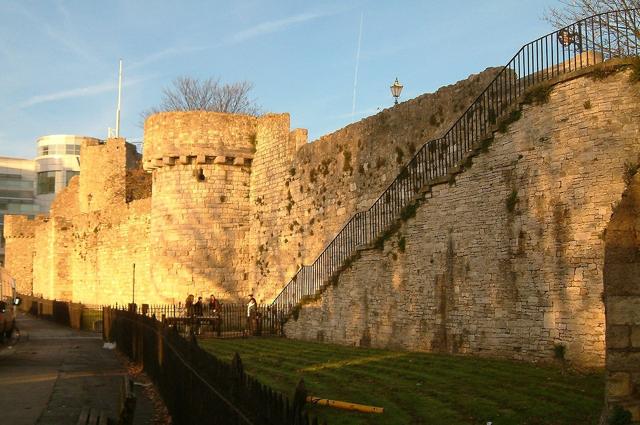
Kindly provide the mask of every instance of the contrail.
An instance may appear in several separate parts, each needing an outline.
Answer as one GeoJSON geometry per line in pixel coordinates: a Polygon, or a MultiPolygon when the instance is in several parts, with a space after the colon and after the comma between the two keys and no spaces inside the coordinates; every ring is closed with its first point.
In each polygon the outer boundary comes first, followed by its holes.
{"type": "Polygon", "coordinates": [[[361,41],[362,37],[363,19],[363,12],[361,12],[359,32],[358,43],[356,55],[356,62],[354,80],[353,94],[352,105],[352,112],[351,114],[352,118],[355,114],[356,102],[356,93],[358,77],[359,63],[360,59],[361,41]]]}

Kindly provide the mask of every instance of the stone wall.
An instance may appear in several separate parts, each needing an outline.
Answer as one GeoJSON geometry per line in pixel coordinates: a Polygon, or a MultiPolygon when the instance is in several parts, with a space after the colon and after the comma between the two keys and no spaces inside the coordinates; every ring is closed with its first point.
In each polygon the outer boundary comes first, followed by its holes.
{"type": "MultiPolygon", "coordinates": [[[[49,220],[6,217],[7,267],[24,292],[92,304],[131,302],[161,303],[182,301],[188,293],[239,299],[253,292],[260,302],[270,302],[302,264],[310,264],[353,214],[370,206],[424,141],[440,136],[487,85],[498,70],[490,69],[463,81],[398,105],[308,144],[305,130],[291,130],[288,114],[255,117],[203,112],[162,113],[148,118],[145,128],[145,154],[142,161],[123,139],[82,145],[81,174],[55,200],[49,220]],[[148,175],[132,169],[141,161],[148,175]]],[[[414,216],[378,250],[366,249],[322,299],[303,308],[298,319],[286,325],[289,336],[360,345],[496,355],[524,359],[547,359],[564,350],[567,358],[585,365],[602,365],[604,356],[604,312],[602,303],[604,254],[603,232],[622,189],[625,162],[637,158],[639,126],[638,85],[630,86],[626,73],[618,73],[602,81],[583,76],[558,83],[545,106],[524,106],[523,118],[515,123],[451,183],[435,186],[414,216]]]]}
{"type": "Polygon", "coordinates": [[[124,304],[132,301],[156,303],[164,301],[162,285],[153,285],[151,279],[150,242],[150,216],[151,200],[147,198],[120,205],[109,210],[76,216],[69,232],[72,239],[71,271],[72,289],[72,296],[62,299],[91,304],[117,303],[124,304]]]}
{"type": "Polygon", "coordinates": [[[604,313],[603,304],[604,230],[624,187],[625,161],[637,161],[639,152],[640,116],[638,85],[630,85],[627,71],[602,80],[593,80],[587,76],[559,83],[551,93],[548,105],[524,107],[522,118],[510,126],[506,134],[497,134],[488,151],[474,158],[471,168],[456,176],[455,182],[434,186],[430,195],[417,210],[417,214],[384,244],[384,250],[368,249],[319,300],[304,306],[297,321],[291,319],[286,328],[287,336],[348,344],[496,355],[521,359],[550,359],[564,347],[566,358],[582,365],[602,365],[604,360],[604,313]]]}
{"type": "Polygon", "coordinates": [[[493,68],[464,81],[392,107],[308,145],[306,130],[290,130],[289,114],[269,114],[259,117],[203,112],[171,112],[152,115],[145,123],[144,169],[152,175],[152,192],[147,191],[150,181],[134,169],[138,160],[132,147],[122,139],[83,142],[80,177],[56,198],[50,219],[33,225],[32,234],[21,243],[14,237],[14,268],[24,275],[27,288],[29,271],[32,267],[34,293],[48,297],[87,302],[128,302],[133,296],[133,268],[136,263],[136,291],[139,299],[150,303],[182,301],[187,294],[206,295],[213,292],[222,297],[239,299],[253,292],[260,302],[270,302],[303,263],[312,262],[352,213],[369,205],[422,143],[440,134],[465,109],[498,71],[493,68]],[[151,200],[135,201],[151,195],[151,200]]]}
{"type": "Polygon", "coordinates": [[[442,134],[488,85],[499,69],[491,68],[457,83],[407,101],[350,125],[311,143],[305,144],[306,135],[298,131],[290,134],[287,142],[288,126],[269,139],[272,143],[265,143],[259,138],[252,172],[252,224],[250,262],[256,265],[256,287],[262,288],[260,300],[270,301],[303,264],[311,264],[354,213],[369,207],[396,176],[399,170],[423,143],[442,134]]]}
{"type": "Polygon", "coordinates": [[[183,299],[189,293],[200,295],[215,293],[218,297],[239,299],[257,290],[252,284],[254,266],[247,257],[253,245],[249,236],[251,219],[250,187],[253,182],[258,189],[262,183],[275,187],[285,181],[276,177],[280,158],[274,154],[280,146],[289,146],[289,118],[287,114],[257,117],[206,112],[173,112],[154,115],[148,119],[145,126],[145,151],[144,166],[153,173],[153,183],[151,228],[152,278],[154,282],[162,282],[164,287],[162,294],[174,300],[183,299]],[[257,173],[252,173],[255,152],[260,152],[257,162],[257,173]],[[256,174],[263,180],[255,179],[256,174]]]}
{"type": "Polygon", "coordinates": [[[8,215],[4,217],[4,236],[6,240],[6,252],[7,252],[5,268],[6,272],[15,279],[18,292],[31,295],[33,286],[33,256],[35,237],[35,230],[37,226],[43,219],[39,217],[35,219],[29,219],[25,216],[8,215]]]}
{"type": "Polygon", "coordinates": [[[135,264],[136,294],[145,299],[158,300],[159,288],[150,286],[149,236],[150,222],[150,198],[135,200],[147,193],[142,186],[152,183],[129,169],[140,164],[133,146],[120,139],[112,139],[102,143],[91,141],[84,142],[81,149],[81,177],[74,177],[66,188],[58,194],[51,207],[49,216],[28,220],[22,216],[7,216],[5,232],[11,254],[6,269],[16,280],[19,293],[35,294],[51,299],[82,301],[89,304],[120,303],[131,302],[133,295],[133,265],[135,264]]]}
{"type": "Polygon", "coordinates": [[[617,405],[630,411],[634,420],[640,423],[640,236],[640,174],[631,179],[629,174],[627,179],[630,185],[615,210],[611,221],[606,230],[605,244],[604,282],[606,317],[606,342],[607,398],[610,409],[617,405]]]}
{"type": "Polygon", "coordinates": [[[83,140],[81,147],[81,157],[80,172],[83,176],[79,183],[79,191],[78,195],[80,212],[85,213],[107,209],[125,203],[126,181],[126,170],[135,166],[137,158],[134,146],[126,143],[124,139],[110,139],[105,142],[101,142],[94,140],[83,140]]]}

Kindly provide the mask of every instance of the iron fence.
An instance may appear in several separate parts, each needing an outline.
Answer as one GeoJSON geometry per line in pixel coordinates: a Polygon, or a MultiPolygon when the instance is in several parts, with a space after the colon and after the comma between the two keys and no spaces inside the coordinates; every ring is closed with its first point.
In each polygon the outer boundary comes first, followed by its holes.
{"type": "Polygon", "coordinates": [[[180,337],[175,327],[169,326],[151,317],[113,308],[105,307],[103,311],[104,340],[116,342],[116,347],[133,360],[142,364],[144,369],[155,382],[172,417],[173,423],[180,424],[201,423],[231,425],[318,425],[317,419],[310,420],[304,409],[305,393],[297,391],[293,402],[245,373],[238,353],[230,364],[222,361],[200,348],[194,335],[189,338],[180,337]]]}
{"type": "Polygon", "coordinates": [[[222,302],[214,309],[205,304],[200,308],[194,307],[188,310],[184,304],[141,304],[140,313],[146,316],[154,316],[158,319],[176,328],[181,335],[189,335],[192,331],[201,337],[212,337],[223,338],[257,336],[282,335],[282,325],[284,321],[284,312],[275,306],[267,305],[258,305],[253,309],[249,310],[245,304],[222,302]]]}
{"type": "Polygon", "coordinates": [[[523,46],[502,69],[485,89],[441,138],[426,142],[403,168],[387,188],[368,210],[356,213],[342,228],[311,265],[301,267],[271,304],[287,315],[305,298],[317,295],[357,252],[357,248],[377,242],[401,217],[411,215],[412,204],[425,186],[443,179],[463,163],[486,140],[491,138],[493,130],[519,103],[527,94],[531,95],[536,86],[565,74],[600,63],[610,59],[639,55],[640,24],[640,9],[629,9],[603,13],[586,18],[564,28],[541,37],[523,46]]]}

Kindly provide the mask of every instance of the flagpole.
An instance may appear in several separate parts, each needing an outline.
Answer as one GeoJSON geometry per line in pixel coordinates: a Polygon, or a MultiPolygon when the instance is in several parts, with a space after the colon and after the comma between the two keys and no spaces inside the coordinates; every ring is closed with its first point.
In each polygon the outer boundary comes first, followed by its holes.
{"type": "Polygon", "coordinates": [[[120,58],[119,64],[119,68],[118,89],[118,99],[117,103],[116,122],[116,127],[115,134],[116,138],[119,138],[120,124],[121,97],[122,87],[122,61],[120,58]]]}

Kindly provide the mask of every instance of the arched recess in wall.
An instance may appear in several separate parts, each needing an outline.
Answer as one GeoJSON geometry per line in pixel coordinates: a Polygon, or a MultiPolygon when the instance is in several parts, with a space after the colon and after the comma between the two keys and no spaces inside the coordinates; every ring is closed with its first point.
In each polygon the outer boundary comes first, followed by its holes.
{"type": "Polygon", "coordinates": [[[632,178],[618,205],[614,208],[614,212],[606,230],[605,237],[604,294],[606,321],[606,390],[607,406],[610,414],[614,414],[614,409],[618,406],[625,409],[627,414],[631,413],[634,421],[640,421],[640,172],[632,178]]]}

